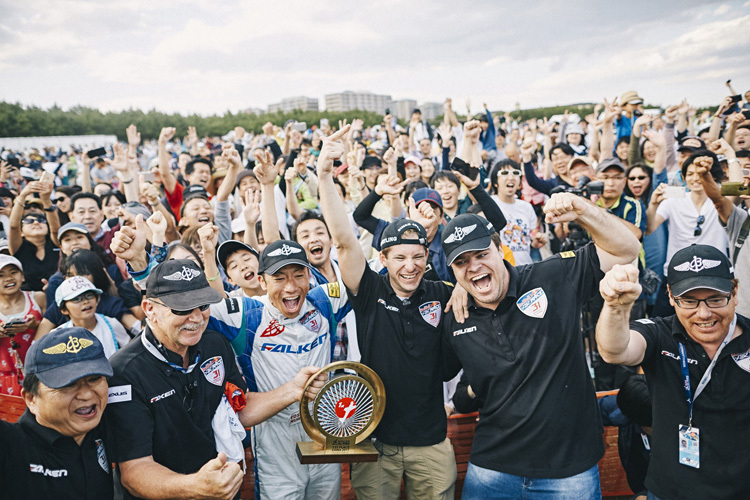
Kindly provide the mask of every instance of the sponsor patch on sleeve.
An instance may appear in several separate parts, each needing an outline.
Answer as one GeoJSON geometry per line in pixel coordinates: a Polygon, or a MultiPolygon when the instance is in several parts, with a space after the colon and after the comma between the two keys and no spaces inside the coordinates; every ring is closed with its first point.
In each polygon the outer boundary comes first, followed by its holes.
{"type": "Polygon", "coordinates": [[[123,385],[121,386],[117,386],[109,387],[108,394],[108,404],[131,401],[132,399],[132,385],[123,385]]]}
{"type": "Polygon", "coordinates": [[[228,298],[224,300],[226,305],[228,315],[229,314],[231,314],[239,312],[240,310],[239,302],[237,298],[228,298]]]}
{"type": "Polygon", "coordinates": [[[327,284],[327,293],[329,297],[335,298],[339,298],[340,296],[340,286],[338,282],[332,282],[327,284]]]}
{"type": "Polygon", "coordinates": [[[639,319],[635,321],[638,322],[642,324],[655,324],[652,320],[645,318],[641,318],[643,319],[639,319]]]}
{"type": "Polygon", "coordinates": [[[570,258],[575,257],[575,252],[571,251],[565,251],[558,254],[562,257],[560,258],[570,258]]]}

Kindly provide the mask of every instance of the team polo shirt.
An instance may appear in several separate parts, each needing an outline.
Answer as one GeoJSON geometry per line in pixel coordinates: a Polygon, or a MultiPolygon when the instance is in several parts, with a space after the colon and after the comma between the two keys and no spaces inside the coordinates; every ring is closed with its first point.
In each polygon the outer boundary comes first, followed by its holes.
{"type": "MultiPolygon", "coordinates": [[[[646,210],[642,202],[634,198],[623,194],[618,199],[611,207],[607,208],[607,211],[618,217],[631,223],[636,227],[645,235],[647,223],[646,210]]],[[[602,206],[600,198],[596,204],[602,206]]]]}
{"type": "Polygon", "coordinates": [[[392,289],[388,275],[379,275],[366,266],[356,296],[349,290],[349,299],[356,314],[358,342],[361,354],[361,362],[373,369],[383,381],[386,394],[385,414],[373,434],[379,441],[396,446],[430,446],[441,442],[446,438],[447,421],[443,403],[443,381],[452,379],[458,371],[457,361],[450,352],[442,348],[440,329],[443,312],[453,289],[443,282],[422,280],[413,295],[406,300],[401,300],[392,289]]]}
{"type": "MultiPolygon", "coordinates": [[[[177,473],[188,474],[196,472],[207,462],[217,456],[212,420],[223,395],[226,383],[230,382],[246,392],[247,388],[238,367],[229,341],[223,336],[210,330],[204,332],[200,341],[187,350],[191,365],[186,371],[181,370],[183,357],[161,346],[148,326],[144,332],[109,358],[115,372],[109,383],[109,402],[105,412],[112,451],[110,459],[117,463],[150,456],[158,463],[177,473]],[[158,359],[147,346],[146,341],[157,350],[166,361],[158,359]]],[[[125,499],[134,498],[125,492],[125,499]]]]}
{"type": "Polygon", "coordinates": [[[46,499],[77,500],[113,499],[113,487],[112,474],[103,440],[104,434],[102,424],[88,432],[79,446],[72,437],[65,436],[54,430],[41,425],[36,421],[36,417],[27,410],[15,424],[0,421],[0,497],[6,500],[46,499]]]}
{"type": "Polygon", "coordinates": [[[750,454],[747,450],[750,439],[750,320],[738,314],[738,327],[742,327],[742,333],[727,344],[719,355],[710,380],[698,398],[694,399],[692,424],[699,429],[700,469],[678,463],[678,425],[688,425],[689,409],[682,383],[678,342],[682,342],[686,350],[693,397],[697,386],[711,361],[702,346],[690,338],[676,316],[640,320],[630,324],[630,328],[640,333],[646,340],[647,346],[642,365],[645,372],[653,406],[653,428],[651,442],[651,459],[645,483],[647,489],[663,500],[686,498],[705,499],[750,499],[750,454]]]}
{"type": "Polygon", "coordinates": [[[514,267],[505,263],[509,281],[507,294],[495,310],[482,308],[469,296],[469,316],[463,324],[458,324],[452,314],[447,316],[443,330],[444,340],[455,350],[476,397],[483,401],[472,447],[470,461],[477,466],[513,475],[540,478],[564,478],[583,472],[594,466],[603,455],[602,426],[590,373],[586,363],[580,329],[581,306],[598,291],[599,281],[603,278],[595,246],[591,243],[574,252],[564,252],[533,265],[514,267]]]}

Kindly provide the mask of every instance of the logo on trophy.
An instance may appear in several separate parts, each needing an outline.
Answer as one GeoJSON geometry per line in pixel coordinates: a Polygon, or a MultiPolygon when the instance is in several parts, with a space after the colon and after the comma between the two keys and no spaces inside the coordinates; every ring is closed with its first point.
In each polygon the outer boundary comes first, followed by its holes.
{"type": "Polygon", "coordinates": [[[297,443],[297,454],[302,464],[321,463],[376,462],[379,453],[367,438],[377,426],[383,415],[385,407],[385,391],[382,381],[374,371],[365,365],[357,362],[340,361],[329,364],[310,378],[304,389],[300,405],[300,417],[303,428],[313,441],[297,443]],[[321,374],[328,374],[329,378],[313,400],[305,395],[308,386],[321,374]]]}

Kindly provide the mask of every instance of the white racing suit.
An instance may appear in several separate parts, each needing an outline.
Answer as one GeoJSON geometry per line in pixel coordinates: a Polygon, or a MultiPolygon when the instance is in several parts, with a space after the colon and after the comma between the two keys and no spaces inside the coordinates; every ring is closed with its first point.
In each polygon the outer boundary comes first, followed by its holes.
{"type": "MultiPolygon", "coordinates": [[[[212,306],[208,328],[227,336],[231,342],[250,392],[264,392],[272,390],[291,380],[303,367],[311,365],[322,368],[331,361],[336,325],[350,310],[345,289],[337,282],[314,288],[308,294],[298,316],[292,319],[284,317],[269,301],[266,295],[260,299],[244,298],[230,298],[212,306]]],[[[295,403],[253,428],[253,450],[255,459],[256,499],[339,499],[341,471],[338,464],[301,465],[296,454],[296,442],[311,441],[300,423],[299,404],[295,403]]]]}

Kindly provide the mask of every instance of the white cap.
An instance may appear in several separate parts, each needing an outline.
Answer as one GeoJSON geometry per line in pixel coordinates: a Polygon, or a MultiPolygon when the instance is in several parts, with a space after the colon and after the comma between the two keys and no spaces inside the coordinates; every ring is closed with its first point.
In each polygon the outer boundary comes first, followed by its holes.
{"type": "Polygon", "coordinates": [[[0,254],[0,270],[9,265],[15,265],[19,270],[23,272],[23,268],[21,262],[16,258],[10,255],[0,254]]]}
{"type": "Polygon", "coordinates": [[[88,279],[81,276],[75,276],[65,280],[57,289],[55,293],[55,301],[58,307],[64,302],[72,299],[88,291],[93,291],[99,295],[101,295],[102,291],[94,286],[88,279]]]}

